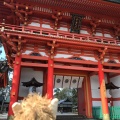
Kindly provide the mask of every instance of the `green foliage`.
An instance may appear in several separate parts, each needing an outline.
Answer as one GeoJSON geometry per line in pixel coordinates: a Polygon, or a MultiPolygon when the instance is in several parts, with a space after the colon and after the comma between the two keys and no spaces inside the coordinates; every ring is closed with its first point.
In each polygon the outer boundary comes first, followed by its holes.
{"type": "Polygon", "coordinates": [[[56,88],[54,90],[55,95],[54,93],[54,97],[59,98],[57,99],[62,100],[66,98],[67,98],[72,101],[74,105],[77,105],[77,89],[72,89],[66,88],[62,89],[56,88]]]}

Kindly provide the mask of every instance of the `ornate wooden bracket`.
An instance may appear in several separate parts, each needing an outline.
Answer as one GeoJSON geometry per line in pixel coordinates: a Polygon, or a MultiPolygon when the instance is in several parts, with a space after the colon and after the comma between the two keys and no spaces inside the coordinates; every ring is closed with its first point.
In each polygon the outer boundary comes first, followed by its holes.
{"type": "Polygon", "coordinates": [[[53,58],[55,54],[55,48],[59,47],[59,44],[56,44],[56,41],[53,41],[53,43],[47,42],[47,44],[50,48],[50,52],[51,58],[53,58]]]}
{"type": "Polygon", "coordinates": [[[96,33],[96,29],[100,24],[101,20],[97,18],[92,18],[90,22],[92,35],[94,35],[96,33]]]}
{"type": "Polygon", "coordinates": [[[57,30],[58,28],[59,21],[62,19],[62,12],[57,10],[54,10],[52,14],[52,17],[55,21],[54,26],[54,30],[57,30]]]}
{"type": "MultiPolygon", "coordinates": [[[[32,13],[31,7],[27,6],[23,5],[25,6],[22,5],[22,6],[19,4],[13,4],[12,2],[10,3],[4,2],[4,5],[11,9],[16,16],[18,18],[19,18],[20,23],[24,24],[25,25],[29,24],[28,23],[29,17],[27,16],[32,15],[33,11],[32,13]]],[[[14,19],[14,16],[9,16],[6,18],[10,18],[13,17],[14,19]]]]}
{"type": "Polygon", "coordinates": [[[113,26],[115,34],[116,39],[118,39],[118,38],[120,35],[120,24],[117,24],[113,26]]]}
{"type": "Polygon", "coordinates": [[[109,47],[105,46],[104,50],[99,49],[101,50],[99,50],[98,60],[103,61],[105,55],[108,48],[109,47]]]}

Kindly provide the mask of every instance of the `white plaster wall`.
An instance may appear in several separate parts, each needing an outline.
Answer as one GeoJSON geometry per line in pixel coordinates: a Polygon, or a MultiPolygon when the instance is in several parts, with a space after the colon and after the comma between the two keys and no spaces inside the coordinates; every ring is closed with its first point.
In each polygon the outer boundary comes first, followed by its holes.
{"type": "Polygon", "coordinates": [[[101,101],[92,101],[93,108],[95,106],[101,106],[101,101]]]}
{"type": "Polygon", "coordinates": [[[33,51],[29,50],[27,50],[23,53],[21,54],[26,54],[27,55],[31,53],[33,51]]]}
{"type": "Polygon", "coordinates": [[[68,31],[68,28],[62,27],[61,26],[58,30],[64,31],[68,31]]]}
{"type": "Polygon", "coordinates": [[[33,26],[40,27],[40,24],[35,22],[31,22],[28,26],[33,26]]]}
{"type": "Polygon", "coordinates": [[[93,57],[80,56],[82,58],[86,60],[89,60],[97,62],[97,60],[93,57]]]}
{"type": "Polygon", "coordinates": [[[104,37],[108,37],[111,38],[113,37],[109,34],[104,34],[104,37]]]}
{"type": "MultiPolygon", "coordinates": [[[[120,75],[115,77],[114,77],[109,80],[115,85],[119,87],[120,87],[120,75]]],[[[115,98],[120,98],[120,89],[116,89],[111,91],[112,93],[112,97],[115,98]]]]}
{"type": "Polygon", "coordinates": [[[42,28],[46,28],[52,29],[54,28],[51,28],[51,26],[47,24],[42,24],[42,28]]]}
{"type": "Polygon", "coordinates": [[[60,54],[58,54],[54,57],[57,58],[69,58],[73,55],[60,54]]]}
{"type": "Polygon", "coordinates": [[[85,30],[80,30],[80,33],[83,34],[90,34],[85,30]]]}
{"type": "MultiPolygon", "coordinates": [[[[91,87],[92,98],[101,98],[100,95],[100,90],[98,88],[100,87],[99,83],[99,79],[98,75],[94,75],[90,77],[91,87]]],[[[93,106],[101,106],[101,101],[92,101],[93,106]]],[[[104,74],[104,78],[106,83],[107,83],[107,78],[106,74],[104,74]]]]}
{"type": "Polygon", "coordinates": [[[103,36],[103,34],[98,32],[96,32],[95,36],[103,36]]]}
{"type": "MultiPolygon", "coordinates": [[[[31,80],[33,77],[39,82],[43,83],[43,72],[41,71],[34,71],[34,69],[30,68],[22,68],[21,71],[20,83],[19,90],[19,95],[20,97],[24,97],[27,96],[29,89],[30,88],[22,86],[22,82],[26,82],[31,80]]],[[[41,94],[42,94],[42,87],[37,87],[36,91],[41,94]]]]}

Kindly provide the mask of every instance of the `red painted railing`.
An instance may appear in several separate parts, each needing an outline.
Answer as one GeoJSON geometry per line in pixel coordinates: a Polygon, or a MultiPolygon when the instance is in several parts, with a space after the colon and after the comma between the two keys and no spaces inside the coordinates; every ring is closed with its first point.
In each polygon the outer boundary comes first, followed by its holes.
{"type": "Polygon", "coordinates": [[[107,44],[117,45],[120,44],[120,41],[119,43],[116,39],[104,37],[98,36],[94,36],[94,37],[88,34],[79,34],[71,33],[64,31],[65,32],[61,31],[55,31],[50,29],[46,29],[44,28],[40,29],[39,27],[25,26],[18,26],[6,24],[0,24],[0,29],[1,29],[3,25],[5,27],[5,31],[13,31],[27,33],[32,34],[36,34],[46,36],[59,38],[68,39],[79,41],[88,41],[100,43],[107,44]]]}

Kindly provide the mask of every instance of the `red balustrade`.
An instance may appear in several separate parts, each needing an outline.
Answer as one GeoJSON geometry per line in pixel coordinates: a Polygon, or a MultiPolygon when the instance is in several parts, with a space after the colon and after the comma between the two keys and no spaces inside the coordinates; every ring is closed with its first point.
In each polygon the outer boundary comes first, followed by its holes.
{"type": "Polygon", "coordinates": [[[75,40],[80,41],[85,41],[94,42],[106,44],[110,44],[115,45],[119,44],[119,43],[116,39],[110,38],[99,36],[94,36],[94,37],[88,34],[79,34],[71,33],[64,31],[65,32],[61,31],[56,31],[49,29],[44,28],[40,29],[39,27],[25,26],[18,26],[6,24],[0,24],[0,28],[2,28],[3,25],[5,27],[5,31],[15,31],[24,33],[37,34],[45,36],[60,38],[67,39],[75,40]]]}

